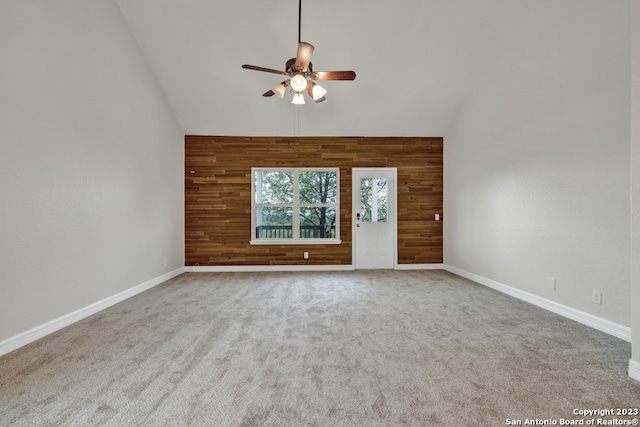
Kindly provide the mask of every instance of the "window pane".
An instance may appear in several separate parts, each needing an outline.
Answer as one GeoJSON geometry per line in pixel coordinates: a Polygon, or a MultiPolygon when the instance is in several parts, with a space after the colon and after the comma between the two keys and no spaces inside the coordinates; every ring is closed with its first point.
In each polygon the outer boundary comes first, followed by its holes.
{"type": "Polygon", "coordinates": [[[256,224],[255,237],[258,238],[290,239],[293,237],[292,218],[292,208],[276,207],[258,207],[255,214],[256,224]]]}
{"type": "Polygon", "coordinates": [[[281,204],[293,202],[293,173],[290,171],[256,171],[254,176],[256,193],[256,203],[281,204]]]}
{"type": "Polygon", "coordinates": [[[336,238],[336,231],[335,227],[336,223],[336,209],[333,207],[315,207],[311,208],[300,208],[300,239],[311,238],[336,238]]]}
{"type": "Polygon", "coordinates": [[[300,203],[307,204],[336,204],[337,182],[337,172],[313,171],[299,172],[299,185],[300,203]]]}
{"type": "Polygon", "coordinates": [[[361,193],[362,197],[361,204],[361,222],[387,222],[387,179],[381,178],[365,178],[361,180],[361,193]]]}

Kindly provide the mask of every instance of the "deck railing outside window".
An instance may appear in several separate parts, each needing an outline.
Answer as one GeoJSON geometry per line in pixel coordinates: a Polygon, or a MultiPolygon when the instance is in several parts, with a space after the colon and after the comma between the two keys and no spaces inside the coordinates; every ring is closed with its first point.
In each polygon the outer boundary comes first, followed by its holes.
{"type": "MultiPolygon", "coordinates": [[[[264,225],[256,227],[256,238],[277,239],[290,239],[293,235],[293,231],[291,226],[277,226],[264,225]]],[[[333,226],[325,230],[322,226],[300,226],[300,238],[335,238],[336,231],[335,226],[333,226]]]]}

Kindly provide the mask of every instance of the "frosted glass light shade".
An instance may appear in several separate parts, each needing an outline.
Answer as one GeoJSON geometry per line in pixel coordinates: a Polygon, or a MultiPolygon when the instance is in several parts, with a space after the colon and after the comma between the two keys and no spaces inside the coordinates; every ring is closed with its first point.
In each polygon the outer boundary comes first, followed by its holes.
{"type": "Polygon", "coordinates": [[[291,86],[293,90],[297,92],[301,92],[305,90],[307,86],[307,79],[302,75],[298,74],[294,76],[293,76],[291,80],[291,86]]]}
{"type": "Polygon", "coordinates": [[[323,101],[327,91],[321,86],[312,82],[311,81],[311,85],[310,90],[308,90],[309,95],[311,96],[314,101],[319,102],[323,101]]]}
{"type": "Polygon", "coordinates": [[[304,105],[305,103],[304,97],[303,96],[300,92],[296,92],[293,97],[292,103],[296,105],[304,105]]]}
{"type": "Polygon", "coordinates": [[[274,93],[277,96],[281,99],[283,99],[285,90],[285,88],[284,84],[280,83],[279,83],[271,89],[274,93]]]}

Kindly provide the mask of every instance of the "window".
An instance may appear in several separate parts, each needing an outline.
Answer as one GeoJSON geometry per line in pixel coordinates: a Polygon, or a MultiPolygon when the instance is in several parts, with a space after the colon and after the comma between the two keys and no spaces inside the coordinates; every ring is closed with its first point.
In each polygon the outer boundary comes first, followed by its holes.
{"type": "Polygon", "coordinates": [[[361,214],[361,222],[387,222],[387,178],[363,178],[361,181],[361,207],[362,209],[361,214]]]}
{"type": "Polygon", "coordinates": [[[251,244],[288,244],[339,243],[339,168],[326,169],[310,168],[299,169],[273,168],[252,168],[252,231],[251,244]]]}

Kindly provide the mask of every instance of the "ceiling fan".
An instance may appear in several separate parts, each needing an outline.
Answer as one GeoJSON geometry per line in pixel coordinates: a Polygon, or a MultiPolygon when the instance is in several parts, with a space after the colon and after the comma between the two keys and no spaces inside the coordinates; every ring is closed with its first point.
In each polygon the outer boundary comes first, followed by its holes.
{"type": "Polygon", "coordinates": [[[311,59],[314,50],[314,46],[306,42],[302,42],[300,37],[301,31],[301,10],[302,0],[299,0],[298,50],[295,58],[291,58],[286,62],[284,71],[256,66],[245,64],[241,68],[289,76],[289,78],[274,86],[274,87],[263,94],[264,97],[269,97],[275,95],[282,99],[286,88],[290,87],[294,94],[292,103],[299,105],[305,104],[303,93],[305,92],[316,102],[321,102],[325,100],[326,90],[321,86],[317,84],[314,80],[322,81],[327,80],[354,80],[356,76],[355,71],[313,71],[313,65],[311,59]]]}

